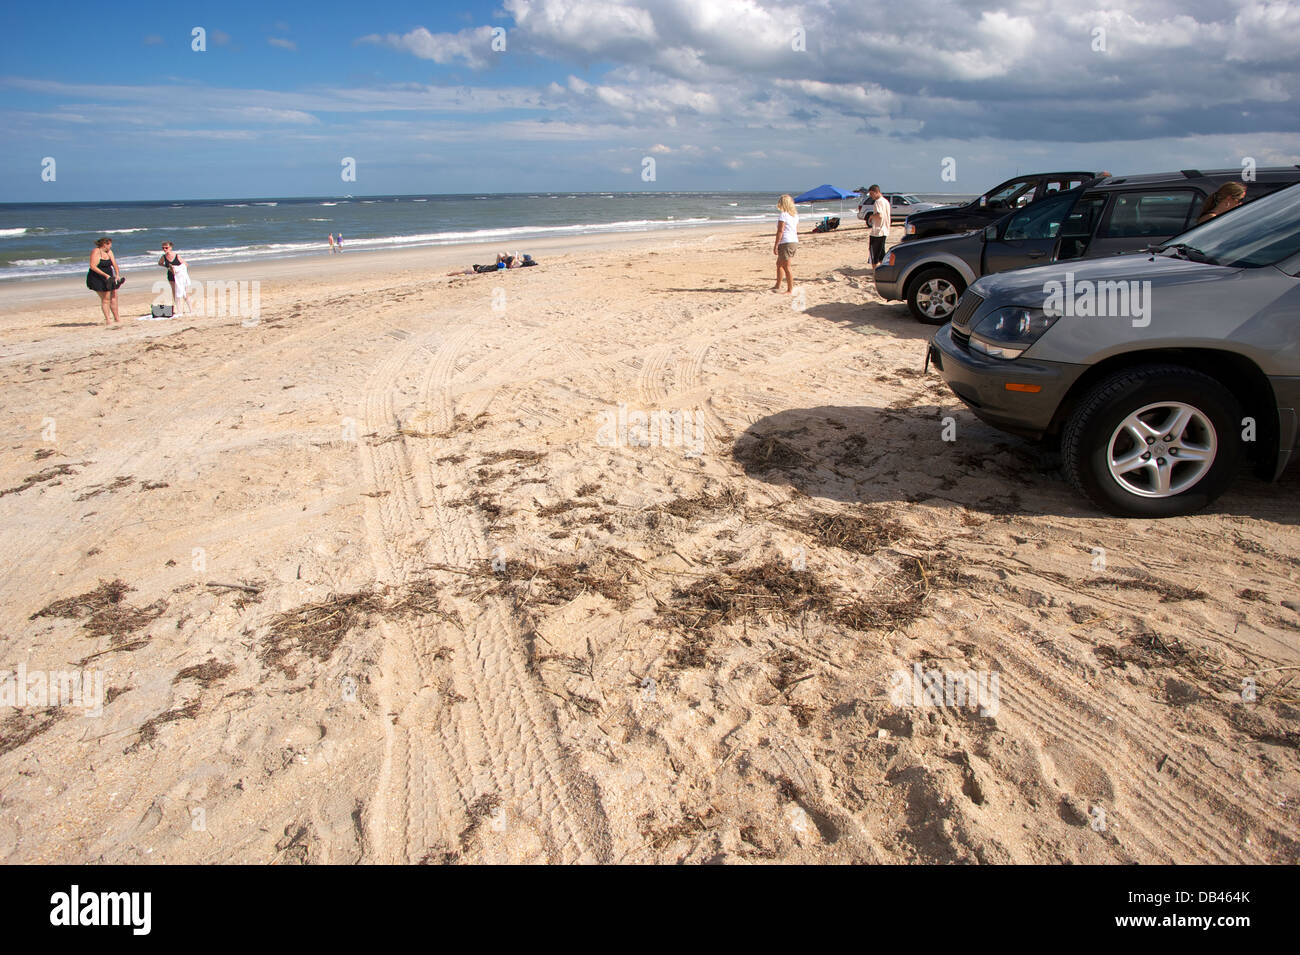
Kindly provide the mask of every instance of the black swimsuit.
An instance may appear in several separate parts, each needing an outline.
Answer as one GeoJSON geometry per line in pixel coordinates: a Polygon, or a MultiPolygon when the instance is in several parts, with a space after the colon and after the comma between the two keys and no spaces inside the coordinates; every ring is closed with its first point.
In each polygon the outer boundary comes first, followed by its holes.
{"type": "Polygon", "coordinates": [[[107,273],[109,277],[107,280],[96,272],[94,268],[88,269],[86,284],[89,289],[98,292],[108,292],[116,288],[116,276],[112,261],[105,255],[100,260],[98,264],[99,269],[107,273]]]}
{"type": "Polygon", "coordinates": [[[180,261],[180,257],[174,254],[170,260],[164,256],[164,262],[166,263],[167,273],[167,277],[169,281],[174,281],[174,272],[173,270],[176,265],[184,264],[180,261]]]}

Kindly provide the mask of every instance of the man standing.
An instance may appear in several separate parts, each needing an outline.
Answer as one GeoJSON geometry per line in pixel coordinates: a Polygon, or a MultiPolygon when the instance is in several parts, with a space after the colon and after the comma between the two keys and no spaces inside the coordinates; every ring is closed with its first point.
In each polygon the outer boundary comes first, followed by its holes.
{"type": "Polygon", "coordinates": [[[868,198],[871,204],[866,220],[869,231],[869,263],[873,268],[884,261],[886,240],[891,223],[892,212],[890,203],[882,194],[878,185],[874,184],[868,188],[868,198]]]}

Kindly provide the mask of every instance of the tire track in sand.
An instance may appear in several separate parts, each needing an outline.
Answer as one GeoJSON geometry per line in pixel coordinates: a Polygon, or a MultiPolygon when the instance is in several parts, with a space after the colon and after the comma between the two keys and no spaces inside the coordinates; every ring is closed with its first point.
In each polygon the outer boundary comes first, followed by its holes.
{"type": "MultiPolygon", "coordinates": [[[[431,620],[384,622],[385,643],[379,693],[386,719],[384,764],[367,819],[377,861],[409,862],[460,849],[460,836],[477,820],[471,808],[484,797],[497,801],[505,812],[494,819],[492,842],[512,861],[591,862],[609,858],[609,839],[592,785],[576,773],[559,740],[553,711],[526,666],[522,638],[505,602],[498,597],[457,603],[464,628],[431,620]],[[440,654],[451,675],[451,695],[434,685],[434,659],[440,654]]],[[[428,438],[407,437],[360,446],[365,477],[380,494],[367,508],[367,526],[377,574],[383,583],[399,586],[414,580],[428,562],[469,568],[487,561],[490,548],[474,509],[447,505],[467,489],[464,475],[435,461],[428,438]]],[[[467,326],[443,338],[421,383],[420,405],[432,414],[432,431],[446,430],[455,416],[451,389],[457,358],[476,331],[467,326]]],[[[397,425],[392,396],[405,368],[424,348],[419,341],[400,347],[378,367],[367,389],[364,411],[367,430],[387,434],[397,425]]]]}

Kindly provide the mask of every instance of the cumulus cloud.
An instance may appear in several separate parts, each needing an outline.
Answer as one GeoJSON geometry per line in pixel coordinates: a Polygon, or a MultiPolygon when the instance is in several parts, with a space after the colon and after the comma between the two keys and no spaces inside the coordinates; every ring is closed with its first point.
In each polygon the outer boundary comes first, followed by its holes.
{"type": "Polygon", "coordinates": [[[745,123],[813,122],[853,116],[875,130],[919,138],[982,135],[1029,138],[1037,127],[1072,141],[1225,131],[1291,131],[1300,87],[1300,5],[1262,0],[1129,0],[1122,9],[1087,9],[1066,0],[1008,0],[983,11],[961,0],[915,0],[882,10],[855,0],[653,0],[504,0],[503,11],[512,19],[511,48],[562,63],[609,63],[615,67],[587,88],[570,82],[566,92],[589,107],[620,115],[698,113],[745,123]],[[1244,107],[1230,121],[1197,106],[1228,100],[1244,107]]]}
{"type": "Polygon", "coordinates": [[[440,64],[451,64],[459,61],[474,69],[481,69],[487,66],[492,52],[493,27],[487,26],[465,29],[455,33],[434,33],[422,26],[403,34],[373,34],[360,38],[359,42],[385,45],[440,64]]]}

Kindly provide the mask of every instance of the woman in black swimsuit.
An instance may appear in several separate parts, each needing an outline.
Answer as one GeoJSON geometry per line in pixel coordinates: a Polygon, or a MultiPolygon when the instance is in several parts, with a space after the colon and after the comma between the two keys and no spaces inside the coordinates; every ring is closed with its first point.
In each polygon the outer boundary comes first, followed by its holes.
{"type": "Polygon", "coordinates": [[[162,253],[158,265],[167,268],[167,279],[171,286],[173,297],[173,308],[179,308],[179,299],[175,282],[174,267],[184,265],[184,261],[173,249],[172,242],[163,242],[161,246],[162,253]]]}
{"type": "Polygon", "coordinates": [[[112,240],[106,236],[97,240],[91,254],[86,281],[87,287],[99,295],[106,326],[115,323],[120,325],[117,290],[125,280],[121,275],[112,250],[112,240]]]}

